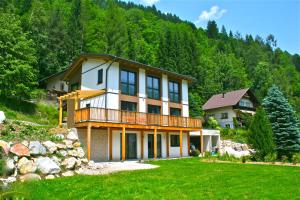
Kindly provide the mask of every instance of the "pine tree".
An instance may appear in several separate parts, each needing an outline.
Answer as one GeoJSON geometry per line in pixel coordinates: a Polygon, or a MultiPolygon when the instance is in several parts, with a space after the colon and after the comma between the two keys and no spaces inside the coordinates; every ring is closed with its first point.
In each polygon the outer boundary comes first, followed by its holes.
{"type": "Polygon", "coordinates": [[[255,149],[257,153],[256,152],[257,157],[263,160],[265,156],[274,152],[275,150],[275,146],[273,137],[272,128],[265,112],[262,108],[258,108],[249,128],[250,131],[248,139],[250,145],[255,149]]]}
{"type": "Polygon", "coordinates": [[[217,25],[215,21],[214,20],[212,21],[208,21],[207,26],[207,36],[210,38],[216,38],[218,37],[218,33],[219,33],[217,25]]]}
{"type": "Polygon", "coordinates": [[[300,135],[299,122],[296,116],[295,112],[292,107],[277,86],[273,85],[268,91],[267,95],[263,101],[263,106],[266,111],[270,121],[274,135],[276,146],[278,153],[278,157],[285,156],[291,157],[292,153],[296,152],[300,152],[300,135]]]}

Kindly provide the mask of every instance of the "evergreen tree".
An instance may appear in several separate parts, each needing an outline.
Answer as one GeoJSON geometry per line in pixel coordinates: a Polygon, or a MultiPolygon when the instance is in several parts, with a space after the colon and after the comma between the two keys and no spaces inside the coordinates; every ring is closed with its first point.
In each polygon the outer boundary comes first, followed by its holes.
{"type": "Polygon", "coordinates": [[[299,122],[296,116],[295,112],[292,107],[277,86],[273,85],[268,91],[267,95],[263,101],[263,106],[266,111],[270,121],[274,135],[276,146],[277,152],[280,157],[284,155],[290,157],[291,157],[292,153],[296,152],[300,152],[300,135],[299,122]]]}
{"type": "Polygon", "coordinates": [[[212,21],[208,21],[207,26],[207,36],[210,38],[216,38],[218,37],[218,33],[219,33],[217,25],[215,21],[214,20],[212,21]]]}
{"type": "Polygon", "coordinates": [[[258,108],[249,128],[250,131],[248,139],[250,145],[256,150],[256,154],[258,158],[262,160],[264,159],[266,155],[273,153],[275,150],[275,146],[273,137],[272,128],[265,112],[262,108],[258,108]]]}

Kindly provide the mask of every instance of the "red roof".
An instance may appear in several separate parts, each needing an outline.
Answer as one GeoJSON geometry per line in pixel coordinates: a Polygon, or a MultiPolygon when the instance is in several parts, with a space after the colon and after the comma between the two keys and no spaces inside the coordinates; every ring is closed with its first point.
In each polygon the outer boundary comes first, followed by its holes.
{"type": "Polygon", "coordinates": [[[245,88],[247,89],[242,89],[225,93],[223,94],[224,93],[214,95],[202,106],[203,110],[207,110],[224,107],[236,105],[247,92],[248,92],[249,88],[245,88]]]}

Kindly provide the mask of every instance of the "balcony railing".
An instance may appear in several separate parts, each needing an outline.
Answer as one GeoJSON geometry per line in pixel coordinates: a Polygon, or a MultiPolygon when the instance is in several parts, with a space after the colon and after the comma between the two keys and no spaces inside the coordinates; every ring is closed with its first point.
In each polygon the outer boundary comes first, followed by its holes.
{"type": "Polygon", "coordinates": [[[126,111],[112,109],[96,108],[83,108],[75,111],[75,123],[86,122],[90,121],[99,122],[121,123],[130,124],[143,125],[166,126],[173,127],[196,128],[201,128],[202,126],[201,120],[196,118],[183,117],[179,116],[173,116],[156,114],[126,111]]]}

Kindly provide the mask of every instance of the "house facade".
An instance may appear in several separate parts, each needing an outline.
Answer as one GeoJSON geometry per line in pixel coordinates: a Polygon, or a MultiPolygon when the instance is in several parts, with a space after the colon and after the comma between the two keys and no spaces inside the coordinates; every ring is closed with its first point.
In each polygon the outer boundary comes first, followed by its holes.
{"type": "MultiPolygon", "coordinates": [[[[68,127],[76,127],[83,145],[87,152],[88,158],[97,161],[136,159],[162,158],[188,156],[190,144],[189,135],[189,131],[201,131],[202,127],[200,119],[189,118],[188,85],[192,79],[191,77],[178,74],[133,61],[109,55],[88,54],[84,54],[74,61],[65,74],[64,80],[68,82],[69,88],[69,93],[59,98],[61,106],[63,101],[67,101],[68,127]]],[[[60,107],[60,125],[62,117],[62,107],[60,107]]]]}
{"type": "Polygon", "coordinates": [[[54,97],[55,101],[57,96],[60,96],[68,92],[69,90],[67,82],[63,80],[66,70],[64,70],[50,76],[44,78],[39,81],[40,82],[40,86],[48,91],[48,97],[54,97]]]}
{"type": "Polygon", "coordinates": [[[206,118],[214,117],[222,127],[234,128],[234,120],[242,126],[241,114],[246,113],[251,115],[255,114],[256,109],[258,105],[258,102],[254,95],[249,88],[245,88],[247,89],[243,89],[214,95],[204,104],[202,108],[206,113],[206,118]]]}

